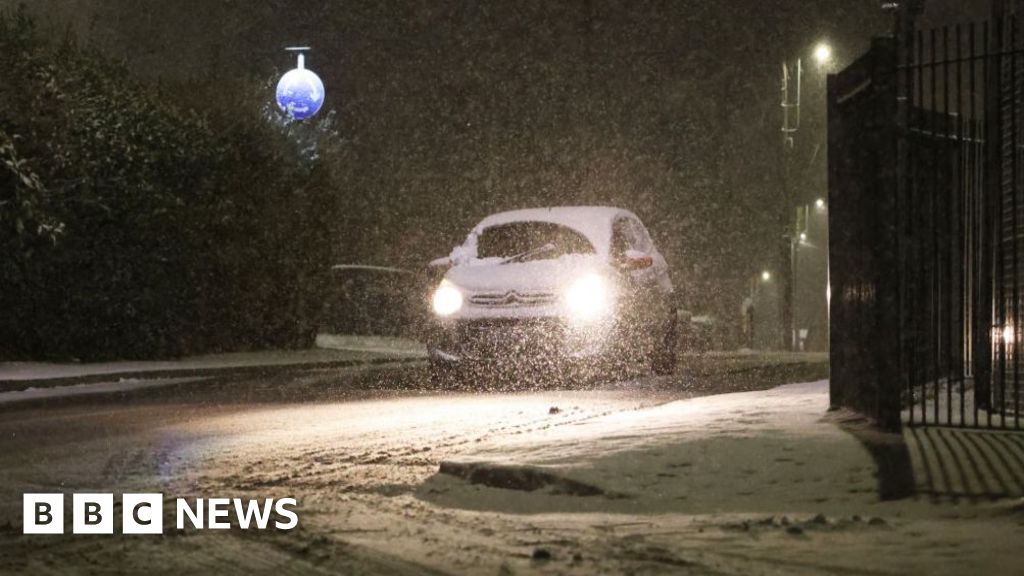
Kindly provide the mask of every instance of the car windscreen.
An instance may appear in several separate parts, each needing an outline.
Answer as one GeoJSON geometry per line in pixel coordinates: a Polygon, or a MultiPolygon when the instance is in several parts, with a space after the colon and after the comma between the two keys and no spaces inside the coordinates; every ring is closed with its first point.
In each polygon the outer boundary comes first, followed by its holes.
{"type": "Polygon", "coordinates": [[[532,259],[554,259],[567,254],[594,254],[595,250],[592,244],[580,233],[563,225],[545,222],[531,222],[527,221],[499,225],[485,228],[478,239],[477,258],[507,258],[528,253],[532,251],[539,251],[532,259]],[[554,249],[542,250],[549,243],[554,249]]]}

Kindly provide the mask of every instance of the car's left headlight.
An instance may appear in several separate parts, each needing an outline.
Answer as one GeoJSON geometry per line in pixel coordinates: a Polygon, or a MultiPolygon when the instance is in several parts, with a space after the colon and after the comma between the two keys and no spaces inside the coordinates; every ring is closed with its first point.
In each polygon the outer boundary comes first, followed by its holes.
{"type": "Polygon", "coordinates": [[[444,279],[434,293],[432,300],[433,311],[438,315],[444,317],[453,315],[461,309],[463,305],[463,296],[460,290],[454,284],[444,279]]]}
{"type": "Polygon", "coordinates": [[[605,316],[610,312],[612,305],[612,294],[607,280],[600,275],[591,273],[579,278],[569,285],[564,294],[564,300],[569,312],[574,319],[585,321],[592,321],[605,316]]]}

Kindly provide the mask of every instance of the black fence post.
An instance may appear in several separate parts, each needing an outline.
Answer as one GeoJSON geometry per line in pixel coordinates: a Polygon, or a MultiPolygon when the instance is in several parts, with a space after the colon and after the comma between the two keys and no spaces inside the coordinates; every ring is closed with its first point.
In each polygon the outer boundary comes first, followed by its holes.
{"type": "Polygon", "coordinates": [[[892,38],[876,38],[869,53],[838,75],[829,76],[829,200],[830,254],[832,379],[830,388],[832,405],[848,407],[871,415],[881,428],[898,431],[901,425],[900,331],[900,271],[898,190],[899,168],[898,162],[897,45],[892,38]]]}
{"type": "Polygon", "coordinates": [[[993,348],[992,335],[995,328],[993,311],[994,303],[995,243],[996,217],[1001,199],[1002,180],[1001,95],[1001,54],[1005,6],[1002,0],[993,0],[991,21],[985,51],[984,65],[985,179],[983,188],[981,246],[979,257],[979,271],[974,320],[974,400],[977,407],[988,412],[991,408],[993,365],[993,348]]]}
{"type": "Polygon", "coordinates": [[[901,351],[902,315],[901,244],[899,236],[900,226],[898,131],[899,122],[898,93],[898,49],[896,42],[886,39],[873,43],[872,50],[875,54],[873,77],[879,95],[878,124],[886,127],[883,133],[883,150],[880,156],[878,194],[876,198],[879,236],[876,247],[880,252],[874,280],[877,288],[875,361],[878,369],[877,417],[879,425],[886,430],[897,431],[901,428],[901,394],[903,389],[901,351]]]}
{"type": "MultiPolygon", "coordinates": [[[[897,322],[895,326],[899,333],[898,364],[894,373],[898,374],[900,394],[906,393],[910,425],[914,425],[914,383],[911,377],[908,356],[915,342],[914,325],[912,321],[909,297],[909,279],[907,275],[911,263],[910,248],[912,240],[909,236],[908,216],[909,202],[913,180],[911,176],[911,144],[910,140],[911,116],[914,109],[914,79],[916,22],[923,9],[922,2],[917,0],[902,4],[895,16],[896,57],[898,66],[896,72],[896,122],[898,139],[896,163],[898,172],[895,197],[897,257],[896,267],[899,284],[897,288],[897,322]]],[[[901,408],[904,403],[897,401],[901,408]]]]}

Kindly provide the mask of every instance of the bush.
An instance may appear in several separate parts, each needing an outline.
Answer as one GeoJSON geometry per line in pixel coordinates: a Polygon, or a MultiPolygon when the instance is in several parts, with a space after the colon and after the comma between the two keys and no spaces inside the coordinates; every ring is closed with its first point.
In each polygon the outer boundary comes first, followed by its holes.
{"type": "Polygon", "coordinates": [[[36,38],[31,21],[21,13],[0,20],[0,242],[4,255],[0,271],[0,308],[4,315],[0,332],[0,357],[105,359],[170,357],[203,352],[304,345],[318,301],[316,274],[330,262],[329,233],[336,206],[329,172],[319,160],[311,159],[251,101],[229,111],[224,105],[199,112],[165,93],[140,85],[122,68],[71,44],[52,46],[36,38]]]}

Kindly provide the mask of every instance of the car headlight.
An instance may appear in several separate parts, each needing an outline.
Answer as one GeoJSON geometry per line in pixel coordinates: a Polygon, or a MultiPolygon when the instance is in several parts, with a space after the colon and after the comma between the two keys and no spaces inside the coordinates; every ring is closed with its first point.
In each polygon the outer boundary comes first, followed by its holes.
{"type": "Polygon", "coordinates": [[[463,298],[462,294],[456,286],[446,280],[444,280],[434,293],[432,300],[433,309],[436,314],[440,316],[451,316],[460,310],[463,305],[463,298]]]}
{"type": "Polygon", "coordinates": [[[589,274],[576,280],[569,286],[564,295],[565,302],[572,317],[578,320],[589,321],[605,316],[611,310],[611,292],[607,282],[604,278],[596,274],[589,274]]]}

